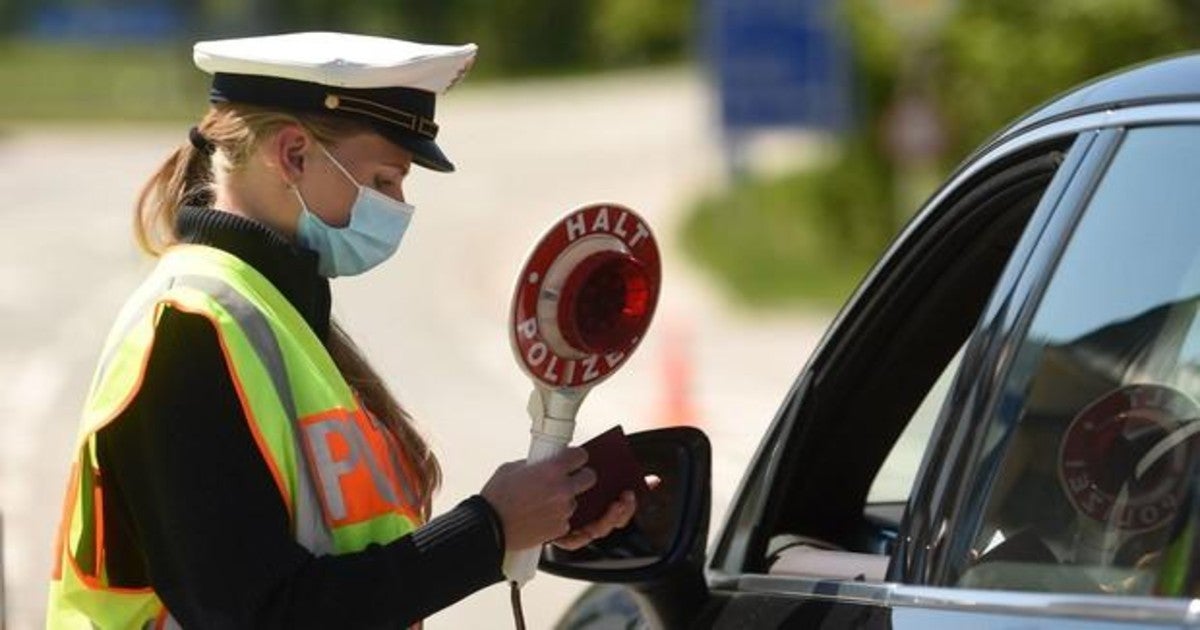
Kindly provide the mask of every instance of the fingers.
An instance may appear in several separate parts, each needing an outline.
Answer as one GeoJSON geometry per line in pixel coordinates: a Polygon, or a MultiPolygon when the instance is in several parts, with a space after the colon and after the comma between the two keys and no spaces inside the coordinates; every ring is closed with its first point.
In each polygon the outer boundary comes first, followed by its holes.
{"type": "MultiPolygon", "coordinates": [[[[505,531],[505,546],[512,549],[524,549],[550,541],[566,549],[578,549],[598,538],[608,536],[614,529],[627,526],[631,521],[636,510],[634,492],[627,491],[609,505],[603,516],[582,527],[572,530],[568,522],[577,508],[578,496],[595,486],[597,482],[597,472],[587,465],[587,451],[577,447],[565,448],[549,459],[531,464],[524,461],[506,463],[500,466],[481,492],[498,513],[505,531]]],[[[649,478],[646,482],[652,487],[658,484],[649,478]]]]}
{"type": "Polygon", "coordinates": [[[588,459],[588,454],[585,449],[578,447],[567,447],[548,461],[554,462],[566,472],[572,472],[584,466],[588,459]]]}
{"type": "Polygon", "coordinates": [[[602,538],[610,534],[613,530],[628,525],[635,511],[636,505],[634,496],[631,491],[624,491],[617,500],[610,504],[604,515],[592,523],[583,526],[579,529],[594,539],[602,538]]]}
{"type": "Polygon", "coordinates": [[[576,550],[595,540],[608,536],[613,530],[627,526],[636,511],[636,499],[633,492],[626,490],[608,508],[602,517],[575,530],[570,531],[553,541],[555,545],[568,550],[576,550]]]}
{"type": "Polygon", "coordinates": [[[572,488],[573,494],[576,495],[582,494],[595,485],[597,481],[597,476],[594,470],[588,467],[584,467],[577,470],[569,476],[572,488]]]}
{"type": "Polygon", "coordinates": [[[552,541],[554,545],[569,551],[575,551],[589,544],[593,539],[588,534],[578,531],[573,531],[552,541]]]}
{"type": "Polygon", "coordinates": [[[621,495],[619,500],[610,510],[616,509],[615,517],[617,521],[614,528],[622,528],[627,526],[632,519],[636,511],[636,495],[631,491],[624,491],[621,495]]]}
{"type": "Polygon", "coordinates": [[[601,520],[606,524],[612,524],[609,528],[609,532],[605,532],[605,536],[613,529],[624,527],[628,525],[636,511],[636,498],[632,491],[627,490],[622,492],[617,501],[611,504],[605,515],[601,520]]]}

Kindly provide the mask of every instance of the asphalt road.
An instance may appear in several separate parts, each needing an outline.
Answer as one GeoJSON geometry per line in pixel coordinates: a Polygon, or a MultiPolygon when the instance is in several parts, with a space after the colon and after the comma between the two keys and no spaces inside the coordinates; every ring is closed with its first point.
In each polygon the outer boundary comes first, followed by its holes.
{"type": "MultiPolygon", "coordinates": [[[[714,445],[713,528],[717,527],[759,437],[825,326],[823,316],[749,316],[728,306],[682,258],[673,236],[687,199],[719,183],[721,173],[707,89],[696,75],[676,71],[459,89],[440,102],[441,142],[460,170],[451,176],[417,171],[407,189],[418,211],[399,256],[371,274],[334,282],[334,315],[350,330],[436,445],[447,479],[434,510],[443,511],[478,490],[499,463],[524,456],[528,435],[524,407],[530,388],[511,355],[505,330],[509,295],[525,252],[555,218],[585,202],[611,200],[633,207],[646,216],[664,248],[664,288],[655,326],[623,370],[591,394],[581,411],[576,436],[585,439],[619,422],[629,432],[687,420],[707,430],[714,445]]],[[[42,625],[51,546],[83,394],[109,323],[126,295],[151,265],[134,250],[129,233],[131,204],[137,189],[173,145],[186,138],[184,127],[23,127],[0,138],[0,269],[0,414],[0,508],[3,514],[9,628],[36,628],[42,625]]],[[[508,592],[497,585],[429,619],[428,628],[503,627],[508,623],[508,592]]],[[[541,575],[526,587],[524,599],[530,628],[549,627],[585,584],[541,575]]]]}

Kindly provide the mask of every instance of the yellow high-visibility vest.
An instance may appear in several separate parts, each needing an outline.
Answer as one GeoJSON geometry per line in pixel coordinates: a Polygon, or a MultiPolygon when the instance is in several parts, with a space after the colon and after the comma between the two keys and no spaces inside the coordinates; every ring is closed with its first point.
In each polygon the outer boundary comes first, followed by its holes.
{"type": "Polygon", "coordinates": [[[165,252],[155,269],[121,311],[105,345],[85,404],[59,531],[47,613],[47,628],[149,628],[177,626],[151,586],[134,589],[111,586],[107,576],[102,507],[104,484],[96,453],[96,433],[119,416],[138,392],[153,343],[156,325],[165,306],[200,315],[212,321],[253,436],[286,506],[295,540],[316,555],[352,553],[372,543],[387,543],[405,535],[422,523],[416,471],[395,436],[361,405],[323,345],[289,301],[260,273],[229,253],[201,245],[177,245],[165,252]]]}

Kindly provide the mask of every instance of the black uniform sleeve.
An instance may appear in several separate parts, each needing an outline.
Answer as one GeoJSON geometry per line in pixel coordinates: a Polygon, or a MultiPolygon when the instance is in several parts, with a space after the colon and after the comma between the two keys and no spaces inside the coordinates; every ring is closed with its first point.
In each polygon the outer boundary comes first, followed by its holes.
{"type": "Polygon", "coordinates": [[[373,545],[359,553],[315,557],[291,538],[287,511],[267,466],[255,445],[212,325],[205,317],[167,309],[159,322],[143,385],[126,411],[98,435],[98,451],[106,496],[104,511],[110,581],[117,585],[152,585],[176,619],[188,628],[328,628],[403,627],[501,579],[502,537],[496,512],[477,495],[407,536],[386,545],[373,545]]]}

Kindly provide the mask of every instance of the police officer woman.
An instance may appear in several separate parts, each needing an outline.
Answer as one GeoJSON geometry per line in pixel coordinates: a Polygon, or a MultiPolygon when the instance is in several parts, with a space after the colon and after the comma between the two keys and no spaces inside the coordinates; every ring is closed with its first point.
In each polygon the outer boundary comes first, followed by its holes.
{"type": "Polygon", "coordinates": [[[475,46],[430,46],[389,39],[324,32],[197,43],[196,65],[213,75],[210,111],[147,184],[136,205],[136,236],[142,247],[160,259],[155,269],[121,311],[103,350],[87,400],[60,531],[47,618],[51,628],[349,628],[404,627],[500,579],[503,552],[551,542],[573,549],[628,523],[634,511],[633,495],[626,493],[596,522],[573,532],[567,524],[577,496],[596,481],[582,450],[573,448],[542,464],[503,464],[478,494],[430,521],[431,499],[441,479],[437,459],[379,377],[330,315],[329,278],[362,273],[387,259],[398,247],[413,212],[402,190],[412,164],[441,172],[454,168],[435,142],[434,101],[471,66],[475,46]]]}

